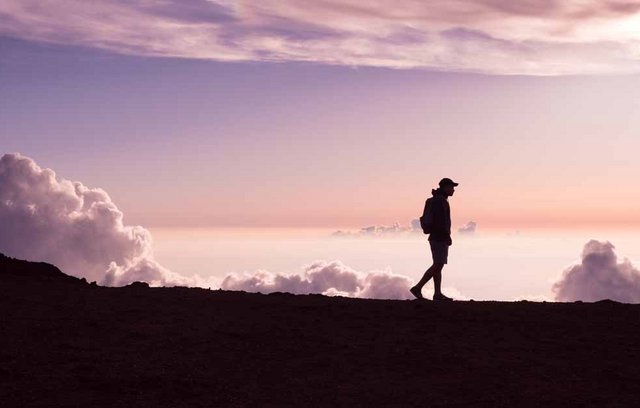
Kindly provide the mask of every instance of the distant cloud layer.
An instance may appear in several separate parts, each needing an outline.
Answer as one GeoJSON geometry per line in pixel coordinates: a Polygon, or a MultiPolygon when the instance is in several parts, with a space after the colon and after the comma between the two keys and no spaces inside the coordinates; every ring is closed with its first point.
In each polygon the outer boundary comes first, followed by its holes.
{"type": "Polygon", "coordinates": [[[88,46],[134,55],[177,57],[231,61],[306,61],[353,66],[374,66],[400,68],[422,68],[502,74],[532,74],[536,75],[638,72],[640,37],[640,3],[620,0],[529,0],[525,1],[489,0],[438,1],[432,0],[378,0],[365,2],[358,0],[267,0],[255,1],[233,0],[171,0],[161,1],[99,0],[61,0],[54,2],[31,0],[5,0],[0,3],[0,34],[36,41],[88,46]]]}
{"type": "MultiPolygon", "coordinates": [[[[395,237],[401,235],[408,235],[423,234],[419,219],[413,219],[406,227],[397,222],[390,226],[384,225],[373,225],[364,227],[357,231],[348,231],[338,230],[333,232],[330,236],[337,237],[357,238],[360,237],[395,237]]],[[[472,235],[476,232],[477,227],[477,223],[473,221],[470,221],[456,230],[459,234],[472,235]]]]}
{"type": "Polygon", "coordinates": [[[364,298],[393,299],[409,299],[413,297],[407,290],[413,285],[409,278],[401,275],[394,274],[389,271],[373,271],[365,273],[354,270],[339,261],[328,262],[320,260],[306,266],[302,276],[294,274],[290,275],[260,271],[250,274],[230,274],[222,281],[221,288],[227,290],[244,290],[250,292],[260,292],[267,293],[280,291],[298,294],[319,293],[327,295],[337,295],[364,298]]]}
{"type": "Polygon", "coordinates": [[[613,245],[609,242],[603,242],[591,240],[584,246],[581,263],[565,270],[560,280],[554,284],[552,288],[555,295],[555,299],[559,301],[596,301],[604,299],[609,299],[629,303],[640,303],[640,271],[626,259],[619,263],[613,245]]]}
{"type": "Polygon", "coordinates": [[[167,285],[188,284],[187,279],[166,269],[153,259],[152,237],[148,230],[138,226],[124,226],[123,214],[116,206],[105,191],[97,188],[91,189],[79,182],[56,178],[54,171],[40,168],[32,159],[18,154],[5,154],[0,160],[0,252],[13,257],[53,263],[67,273],[109,286],[122,286],[138,280],[147,282],[152,285],[167,285]]]}
{"type": "Polygon", "coordinates": [[[475,233],[477,228],[477,223],[473,221],[469,221],[468,223],[463,226],[459,228],[458,227],[458,232],[462,234],[466,234],[470,235],[475,233]]]}
{"type": "Polygon", "coordinates": [[[332,233],[331,235],[335,237],[372,237],[395,236],[402,234],[411,234],[419,232],[423,233],[418,220],[412,220],[409,226],[402,226],[399,222],[395,222],[392,226],[382,225],[373,225],[362,228],[356,232],[339,230],[332,233]]]}

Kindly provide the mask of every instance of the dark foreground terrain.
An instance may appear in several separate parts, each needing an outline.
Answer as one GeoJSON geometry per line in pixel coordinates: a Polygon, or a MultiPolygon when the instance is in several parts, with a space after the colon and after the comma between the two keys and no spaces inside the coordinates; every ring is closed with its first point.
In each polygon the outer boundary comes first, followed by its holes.
{"type": "Polygon", "coordinates": [[[149,288],[141,283],[122,288],[99,287],[67,276],[50,265],[16,261],[0,256],[0,407],[81,407],[358,406],[582,407],[639,407],[640,399],[640,306],[610,302],[562,304],[521,302],[457,302],[446,304],[423,301],[388,301],[277,294],[268,295],[186,288],[149,288]]]}

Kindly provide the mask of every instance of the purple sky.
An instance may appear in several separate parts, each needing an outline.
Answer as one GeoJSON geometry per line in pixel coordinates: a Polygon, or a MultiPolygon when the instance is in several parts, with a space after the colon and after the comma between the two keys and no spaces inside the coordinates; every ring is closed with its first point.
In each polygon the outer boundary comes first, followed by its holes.
{"type": "Polygon", "coordinates": [[[0,54],[0,143],[3,152],[20,152],[63,177],[105,189],[124,212],[128,223],[175,226],[293,226],[355,227],[375,224],[408,223],[420,210],[425,196],[441,177],[448,176],[462,183],[454,200],[458,225],[473,219],[481,225],[514,228],[529,226],[570,228],[579,225],[638,226],[640,192],[633,187],[640,171],[636,152],[640,149],[640,105],[637,100],[640,76],[631,74],[638,58],[626,50],[639,38],[629,22],[636,21],[636,9],[616,3],[586,2],[591,6],[577,9],[548,2],[562,12],[552,18],[533,7],[518,9],[498,2],[467,2],[469,9],[484,11],[474,18],[447,7],[436,44],[419,39],[435,35],[424,27],[435,15],[420,18],[418,2],[408,2],[414,17],[383,13],[383,0],[362,8],[327,8],[323,2],[311,2],[308,13],[291,2],[281,2],[272,15],[240,1],[214,5],[199,0],[161,9],[136,8],[125,3],[99,1],[92,7],[66,1],[68,16],[56,21],[52,16],[60,13],[8,2],[0,8],[0,54]],[[200,40],[174,31],[173,20],[194,31],[202,18],[216,29],[216,55],[200,40]],[[543,65],[514,65],[504,70],[506,61],[517,60],[522,49],[513,45],[528,46],[528,58],[538,56],[543,65]],[[103,23],[111,29],[99,31],[90,23],[104,6],[115,13],[103,23]],[[416,43],[451,50],[432,61],[423,50],[412,49],[416,43]],[[505,33],[492,21],[498,15],[510,24],[523,23],[521,31],[505,33]],[[160,25],[157,32],[141,30],[132,15],[160,25]],[[572,61],[553,57],[562,49],[580,57],[572,61]],[[604,53],[603,40],[615,45],[616,58],[604,53]],[[84,26],[70,11],[83,6],[84,26]],[[601,72],[597,75],[549,75],[557,73],[601,72]],[[312,9],[321,24],[310,24],[312,9]],[[375,43],[375,28],[386,35],[375,43]],[[562,27],[566,30],[554,36],[549,33],[562,27]],[[512,72],[525,72],[533,75],[503,75],[512,72]],[[237,13],[228,17],[222,6],[237,13]]]}

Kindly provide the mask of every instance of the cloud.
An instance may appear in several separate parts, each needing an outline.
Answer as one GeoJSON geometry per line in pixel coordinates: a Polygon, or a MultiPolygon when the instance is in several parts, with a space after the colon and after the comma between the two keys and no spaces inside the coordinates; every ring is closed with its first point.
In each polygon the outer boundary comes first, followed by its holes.
{"type": "Polygon", "coordinates": [[[409,226],[402,226],[399,222],[395,222],[392,226],[382,225],[375,225],[364,227],[359,230],[354,232],[350,231],[345,231],[339,230],[332,233],[331,236],[338,237],[375,237],[394,236],[404,234],[409,234],[422,231],[418,220],[413,220],[409,226]],[[417,221],[417,230],[415,222],[417,221]]]}
{"type": "MultiPolygon", "coordinates": [[[[387,237],[411,234],[423,234],[419,219],[412,219],[408,226],[404,226],[397,222],[390,226],[384,225],[375,225],[364,227],[357,231],[347,231],[339,230],[332,233],[331,236],[336,237],[358,238],[359,237],[387,237]]],[[[458,233],[471,235],[474,234],[477,228],[477,223],[473,221],[469,221],[468,223],[458,229],[458,233]]]]}
{"type": "Polygon", "coordinates": [[[0,251],[13,257],[52,263],[67,273],[106,285],[121,286],[137,280],[145,281],[154,286],[186,285],[190,280],[166,269],[153,259],[153,245],[150,232],[139,226],[127,226],[123,224],[123,215],[104,190],[97,188],[91,189],[79,182],[56,178],[54,171],[40,168],[33,159],[17,154],[5,154],[0,160],[0,251]]]}
{"type": "MultiPolygon", "coordinates": [[[[216,286],[211,279],[184,277],[160,265],[153,257],[153,245],[151,233],[143,227],[124,225],[122,213],[103,189],[88,187],[79,182],[58,178],[53,170],[39,167],[34,160],[18,153],[3,155],[0,160],[0,252],[12,257],[48,262],[57,266],[66,273],[108,286],[122,286],[137,281],[144,281],[153,286],[194,286],[209,287],[216,286]]],[[[319,260],[305,266],[303,275],[275,274],[260,270],[252,274],[228,274],[220,285],[221,289],[269,292],[282,291],[297,294],[317,293],[364,298],[397,299],[411,299],[408,289],[413,285],[408,277],[385,270],[363,273],[352,269],[336,260],[330,262],[319,260]]],[[[396,222],[391,230],[401,229],[396,222]]]]}
{"type": "Polygon", "coordinates": [[[227,290],[242,290],[250,292],[287,292],[297,294],[319,293],[332,296],[337,295],[362,298],[393,299],[411,299],[412,295],[408,291],[412,284],[411,280],[405,276],[392,273],[388,270],[383,271],[359,272],[345,265],[339,261],[330,261],[318,260],[304,267],[303,275],[292,274],[290,275],[265,271],[258,271],[252,274],[228,274],[222,282],[221,288],[227,290]]]}
{"type": "Polygon", "coordinates": [[[581,263],[566,269],[559,280],[552,287],[556,301],[595,301],[607,299],[628,303],[640,303],[640,271],[632,265],[628,259],[618,262],[613,245],[609,242],[602,242],[595,240],[591,240],[584,246],[581,263]]]}
{"type": "Polygon", "coordinates": [[[464,234],[471,235],[475,233],[477,228],[477,223],[473,221],[469,221],[463,226],[459,228],[458,229],[458,233],[464,234]]]}
{"type": "Polygon", "coordinates": [[[526,74],[541,75],[639,72],[640,6],[637,2],[605,0],[534,0],[520,1],[490,0],[431,1],[417,0],[380,0],[364,2],[357,0],[264,0],[260,1],[204,0],[169,0],[158,2],[119,0],[60,0],[54,3],[34,0],[4,0],[0,5],[0,34],[36,41],[94,47],[134,55],[207,59],[223,61],[305,61],[352,66],[372,66],[398,68],[417,68],[498,74],[526,74]]]}

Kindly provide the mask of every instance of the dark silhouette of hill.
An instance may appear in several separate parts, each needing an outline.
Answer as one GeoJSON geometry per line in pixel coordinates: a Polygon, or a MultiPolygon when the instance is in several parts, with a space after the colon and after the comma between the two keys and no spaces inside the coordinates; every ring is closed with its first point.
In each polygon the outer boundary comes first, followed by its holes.
{"type": "Polygon", "coordinates": [[[37,281],[41,282],[58,283],[86,283],[86,280],[82,280],[65,274],[56,267],[50,264],[42,262],[29,262],[8,257],[0,252],[0,276],[3,282],[10,280],[15,280],[22,281],[26,283],[32,283],[37,281]]]}
{"type": "Polygon", "coordinates": [[[194,288],[150,288],[142,282],[122,288],[99,287],[67,276],[51,265],[19,261],[1,256],[0,261],[0,403],[1,407],[143,407],[294,406],[371,406],[568,407],[591,406],[620,407],[640,406],[637,382],[640,372],[640,306],[607,301],[594,303],[473,302],[387,301],[279,293],[267,295],[194,288]]]}

